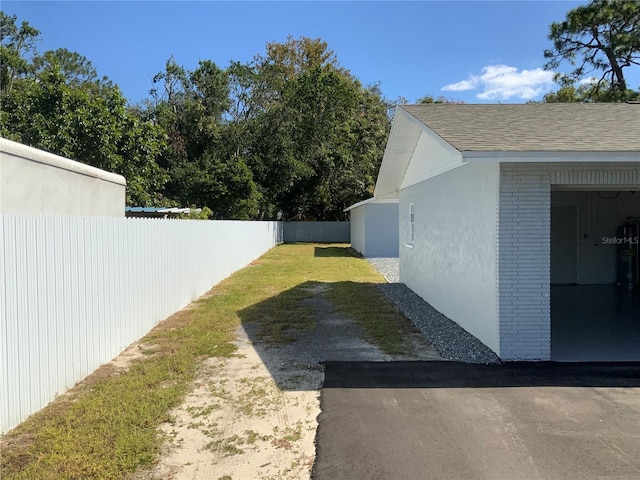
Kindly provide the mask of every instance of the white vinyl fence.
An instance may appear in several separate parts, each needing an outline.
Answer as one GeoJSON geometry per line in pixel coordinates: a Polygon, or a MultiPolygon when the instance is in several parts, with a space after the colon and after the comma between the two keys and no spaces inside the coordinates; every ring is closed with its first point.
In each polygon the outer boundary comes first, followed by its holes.
{"type": "Polygon", "coordinates": [[[2,215],[0,228],[0,432],[6,432],[61,394],[144,335],[159,322],[180,309],[235,271],[243,267],[282,241],[282,225],[276,222],[211,221],[64,217],[34,217],[2,215]]]}

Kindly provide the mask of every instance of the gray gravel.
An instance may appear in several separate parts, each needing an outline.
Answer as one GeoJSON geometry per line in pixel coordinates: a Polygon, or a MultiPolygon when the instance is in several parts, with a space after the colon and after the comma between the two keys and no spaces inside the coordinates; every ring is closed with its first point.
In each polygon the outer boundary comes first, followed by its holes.
{"type": "Polygon", "coordinates": [[[367,261],[374,266],[375,269],[381,274],[382,274],[389,283],[399,283],[399,258],[366,258],[367,261]]]}
{"type": "Polygon", "coordinates": [[[495,353],[475,337],[435,309],[405,285],[399,282],[399,260],[395,258],[372,258],[367,259],[387,280],[389,284],[380,284],[378,287],[403,313],[419,329],[422,334],[436,349],[443,358],[470,363],[480,363],[485,364],[500,363],[499,359],[495,353]]]}

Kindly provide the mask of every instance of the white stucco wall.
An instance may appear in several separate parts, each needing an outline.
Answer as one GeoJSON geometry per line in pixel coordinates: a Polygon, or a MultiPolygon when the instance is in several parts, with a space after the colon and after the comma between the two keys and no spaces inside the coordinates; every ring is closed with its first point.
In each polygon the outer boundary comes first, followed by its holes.
{"type": "Polygon", "coordinates": [[[616,282],[616,244],[604,242],[602,237],[611,238],[616,236],[617,227],[623,224],[628,217],[640,217],[640,192],[632,193],[628,191],[551,191],[551,207],[574,207],[577,211],[577,232],[572,232],[576,240],[577,271],[576,284],[610,284],[616,282]]]}
{"type": "Polygon", "coordinates": [[[499,165],[495,163],[468,164],[400,191],[400,280],[439,311],[474,335],[500,355],[498,324],[497,297],[497,219],[499,191],[499,165]],[[409,207],[411,203],[415,203],[415,242],[413,246],[406,245],[408,225],[409,207]]]}
{"type": "Polygon", "coordinates": [[[365,206],[366,218],[365,230],[366,246],[364,256],[369,257],[398,257],[399,240],[398,209],[398,203],[373,203],[365,206]]]}
{"type": "Polygon", "coordinates": [[[350,224],[351,246],[365,257],[398,257],[398,240],[399,236],[398,213],[398,199],[371,199],[349,208],[350,224]]]}
{"type": "Polygon", "coordinates": [[[366,205],[353,208],[349,213],[350,217],[350,237],[351,247],[365,257],[366,246],[365,225],[366,218],[365,211],[366,205]]]}
{"type": "Polygon", "coordinates": [[[40,150],[0,138],[0,213],[7,214],[73,216],[97,216],[124,217],[126,181],[122,176],[111,173],[40,150]]]}

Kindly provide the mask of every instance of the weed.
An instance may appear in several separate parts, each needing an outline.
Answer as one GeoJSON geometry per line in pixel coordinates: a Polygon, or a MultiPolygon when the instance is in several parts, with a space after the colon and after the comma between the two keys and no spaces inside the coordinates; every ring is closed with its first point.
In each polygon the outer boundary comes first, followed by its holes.
{"type": "Polygon", "coordinates": [[[281,448],[289,450],[293,448],[294,443],[300,440],[303,435],[303,431],[302,422],[298,421],[295,427],[291,427],[289,426],[280,432],[277,426],[273,427],[274,437],[271,443],[277,448],[281,448]]]}
{"type": "Polygon", "coordinates": [[[214,440],[205,445],[205,448],[214,451],[222,453],[226,456],[238,455],[244,453],[244,452],[240,447],[244,442],[242,438],[237,435],[232,436],[227,438],[214,440]]]}
{"type": "Polygon", "coordinates": [[[211,413],[217,408],[217,404],[211,404],[201,407],[191,406],[186,409],[190,414],[192,418],[195,418],[207,416],[211,413]]]}

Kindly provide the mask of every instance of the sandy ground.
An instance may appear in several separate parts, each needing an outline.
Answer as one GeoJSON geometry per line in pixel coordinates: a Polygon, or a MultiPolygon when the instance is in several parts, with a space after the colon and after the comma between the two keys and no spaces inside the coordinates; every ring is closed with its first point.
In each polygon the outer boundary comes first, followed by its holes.
{"type": "MultiPolygon", "coordinates": [[[[319,391],[323,378],[322,371],[297,368],[293,365],[282,366],[277,382],[243,329],[239,328],[237,334],[237,352],[231,359],[211,359],[201,369],[193,389],[180,407],[173,412],[174,419],[162,427],[170,439],[152,476],[164,479],[211,479],[215,480],[268,479],[308,479],[315,456],[314,440],[317,425],[316,418],[320,412],[319,391]]],[[[273,350],[269,359],[276,361],[277,350],[273,350]]]]}
{"type": "Polygon", "coordinates": [[[302,302],[314,310],[315,329],[301,333],[294,343],[275,347],[269,345],[257,334],[258,326],[245,323],[236,330],[237,351],[231,359],[209,359],[201,368],[192,389],[181,406],[172,413],[171,420],[162,427],[168,438],[156,467],[144,478],[182,480],[242,480],[246,479],[269,480],[306,480],[310,478],[316,452],[315,443],[318,416],[320,412],[320,391],[324,378],[321,362],[331,360],[387,361],[413,359],[441,359],[435,350],[418,333],[408,336],[407,341],[414,353],[411,357],[392,357],[362,339],[362,329],[349,318],[335,314],[332,306],[324,296],[326,287],[315,287],[314,297],[302,302]]]}

